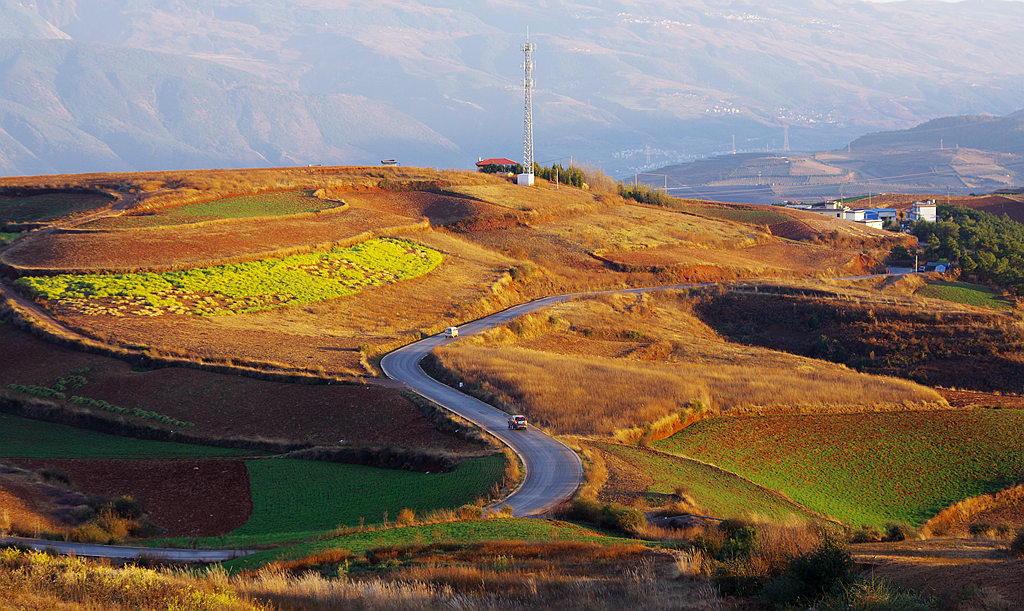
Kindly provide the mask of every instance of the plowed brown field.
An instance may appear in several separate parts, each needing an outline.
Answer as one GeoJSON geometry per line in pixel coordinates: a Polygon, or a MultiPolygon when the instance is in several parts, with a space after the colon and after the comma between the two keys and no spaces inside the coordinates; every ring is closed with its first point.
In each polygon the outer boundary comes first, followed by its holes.
{"type": "Polygon", "coordinates": [[[230,460],[91,460],[69,459],[9,459],[13,463],[28,469],[49,468],[68,475],[77,490],[110,498],[130,496],[141,502],[152,523],[167,531],[166,536],[215,536],[234,530],[246,522],[252,510],[252,504],[248,473],[244,461],[230,460]]]}

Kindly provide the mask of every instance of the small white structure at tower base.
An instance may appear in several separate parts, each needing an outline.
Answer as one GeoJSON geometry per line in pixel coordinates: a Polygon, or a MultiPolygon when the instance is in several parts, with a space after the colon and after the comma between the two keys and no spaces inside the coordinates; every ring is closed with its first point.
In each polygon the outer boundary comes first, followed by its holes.
{"type": "Polygon", "coordinates": [[[522,173],[517,175],[517,184],[520,186],[531,186],[535,184],[535,175],[532,173],[522,173]]]}

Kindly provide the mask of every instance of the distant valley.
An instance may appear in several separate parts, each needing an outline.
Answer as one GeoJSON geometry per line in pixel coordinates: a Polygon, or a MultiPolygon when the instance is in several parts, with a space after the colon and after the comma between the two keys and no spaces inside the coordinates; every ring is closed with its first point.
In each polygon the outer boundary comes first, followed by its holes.
{"type": "Polygon", "coordinates": [[[907,130],[874,133],[858,138],[842,149],[816,153],[779,153],[723,155],[686,164],[670,166],[635,175],[640,182],[667,189],[674,196],[737,202],[769,204],[784,201],[815,201],[892,193],[947,195],[983,194],[1001,190],[1013,190],[1024,182],[1024,110],[1005,116],[958,116],[933,120],[907,130]]]}

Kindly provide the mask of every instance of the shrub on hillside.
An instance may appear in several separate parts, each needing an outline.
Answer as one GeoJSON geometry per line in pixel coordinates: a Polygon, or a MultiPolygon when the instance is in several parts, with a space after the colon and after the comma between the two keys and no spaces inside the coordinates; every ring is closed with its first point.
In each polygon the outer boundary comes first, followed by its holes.
{"type": "Polygon", "coordinates": [[[905,591],[882,579],[870,578],[855,581],[844,587],[841,593],[826,597],[815,604],[814,608],[824,611],[845,611],[853,609],[868,609],[908,611],[925,611],[936,607],[935,601],[919,593],[905,591]]]}
{"type": "Polygon", "coordinates": [[[1020,529],[1012,541],[1009,546],[1011,553],[1018,557],[1024,557],[1024,529],[1020,529]]]}
{"type": "Polygon", "coordinates": [[[991,537],[994,531],[993,525],[983,522],[976,522],[969,525],[968,531],[971,536],[975,538],[984,538],[991,537]]]}
{"type": "Polygon", "coordinates": [[[860,543],[879,542],[883,540],[883,535],[876,527],[865,525],[855,530],[850,534],[849,541],[852,543],[860,543]]]}
{"type": "Polygon", "coordinates": [[[916,536],[916,532],[908,523],[901,523],[889,522],[884,525],[885,533],[884,541],[889,542],[903,541],[912,538],[916,536]]]}
{"type": "Polygon", "coordinates": [[[764,599],[779,607],[795,605],[803,606],[812,604],[816,600],[828,594],[838,595],[854,580],[854,563],[843,542],[836,537],[826,536],[815,550],[809,553],[795,557],[790,561],[784,573],[766,583],[761,594],[764,599]]]}
{"type": "Polygon", "coordinates": [[[593,497],[579,496],[574,500],[570,509],[570,514],[572,518],[590,522],[608,528],[615,528],[633,535],[647,524],[646,517],[640,510],[615,503],[602,503],[593,497]]]}

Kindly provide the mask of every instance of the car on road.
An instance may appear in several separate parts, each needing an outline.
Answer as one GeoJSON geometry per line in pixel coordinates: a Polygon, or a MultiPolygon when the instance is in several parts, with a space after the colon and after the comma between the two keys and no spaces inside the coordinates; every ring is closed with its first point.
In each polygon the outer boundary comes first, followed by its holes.
{"type": "Polygon", "coordinates": [[[527,418],[522,415],[513,415],[508,418],[508,428],[511,430],[527,430],[527,418]]]}
{"type": "Polygon", "coordinates": [[[458,337],[458,328],[454,326],[448,327],[444,330],[443,335],[444,337],[453,338],[458,337]]]}

